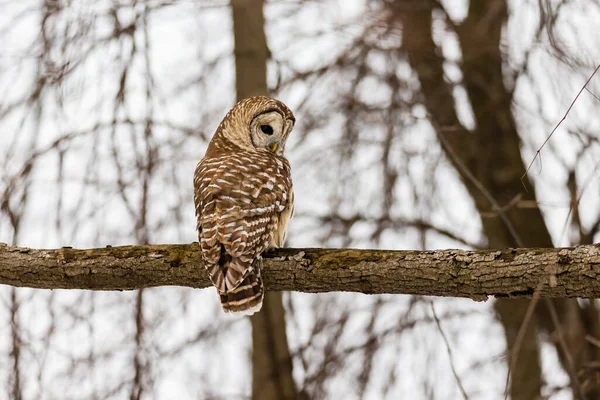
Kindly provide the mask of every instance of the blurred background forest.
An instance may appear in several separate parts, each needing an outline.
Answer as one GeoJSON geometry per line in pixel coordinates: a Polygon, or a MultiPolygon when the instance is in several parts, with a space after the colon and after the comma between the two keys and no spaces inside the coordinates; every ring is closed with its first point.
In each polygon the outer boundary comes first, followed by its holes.
{"type": "MultiPolygon", "coordinates": [[[[296,113],[297,123],[287,147],[296,190],[296,215],[290,226],[288,247],[354,247],[396,249],[550,247],[600,242],[600,74],[592,76],[600,59],[600,2],[592,0],[374,0],[272,1],[130,0],[0,0],[0,242],[43,248],[196,242],[191,176],[221,118],[238,98],[266,93],[283,101],[296,113]],[[580,91],[580,96],[522,180],[525,170],[580,91]]],[[[250,320],[223,315],[214,291],[168,287],[126,292],[107,292],[18,289],[0,286],[0,399],[393,399],[600,398],[600,311],[595,300],[469,300],[388,295],[269,293],[266,310],[250,320]]]]}

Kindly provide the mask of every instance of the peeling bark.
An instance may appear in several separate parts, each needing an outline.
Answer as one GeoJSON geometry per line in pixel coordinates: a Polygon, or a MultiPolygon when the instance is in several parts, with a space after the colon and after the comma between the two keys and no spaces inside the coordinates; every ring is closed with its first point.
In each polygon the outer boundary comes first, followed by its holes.
{"type": "MultiPolygon", "coordinates": [[[[360,292],[369,294],[382,293],[464,297],[483,301],[489,296],[517,298],[529,298],[537,288],[541,297],[558,298],[567,297],[600,298],[600,245],[584,245],[573,248],[528,248],[470,251],[459,250],[405,251],[344,249],[281,249],[265,254],[263,280],[268,291],[295,291],[312,293],[342,291],[360,292]]],[[[159,286],[175,285],[202,288],[211,286],[202,264],[199,246],[194,243],[185,245],[148,245],[112,247],[82,250],[69,248],[50,250],[22,248],[0,244],[0,284],[45,289],[130,290],[159,286]]]]}

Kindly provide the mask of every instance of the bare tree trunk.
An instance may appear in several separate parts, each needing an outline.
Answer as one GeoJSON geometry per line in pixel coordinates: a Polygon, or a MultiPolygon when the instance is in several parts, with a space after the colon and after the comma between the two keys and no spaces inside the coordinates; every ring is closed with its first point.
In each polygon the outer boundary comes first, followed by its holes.
{"type": "MultiPolygon", "coordinates": [[[[508,15],[506,0],[483,1],[473,0],[470,4],[467,18],[456,29],[463,54],[463,69],[464,83],[474,114],[476,127],[474,132],[469,132],[459,123],[451,90],[443,77],[443,59],[431,36],[432,13],[435,2],[414,2],[397,6],[404,30],[403,45],[420,80],[426,106],[439,135],[448,158],[452,161],[480,212],[483,228],[491,248],[519,246],[552,247],[552,241],[539,208],[522,208],[515,205],[522,200],[536,202],[534,186],[529,182],[527,191],[522,187],[521,178],[525,167],[520,152],[520,141],[511,107],[511,95],[504,85],[502,72],[503,56],[500,44],[502,32],[508,15]]],[[[586,371],[586,364],[593,360],[594,351],[586,339],[586,330],[580,307],[575,300],[557,299],[538,306],[518,344],[516,340],[530,305],[529,301],[498,300],[494,306],[504,327],[510,357],[515,356],[511,350],[518,346],[520,350],[517,363],[509,362],[513,367],[510,393],[512,399],[532,399],[540,396],[542,380],[536,327],[540,327],[550,333],[560,355],[563,366],[570,376],[575,397],[579,398],[585,390],[588,396],[598,397],[592,386],[582,389],[577,378],[586,371]],[[557,310],[559,323],[550,316],[552,309],[557,310]]]]}
{"type": "MultiPolygon", "coordinates": [[[[252,399],[296,399],[296,389],[292,373],[292,362],[286,335],[285,315],[281,292],[266,292],[264,298],[262,311],[251,316],[253,346],[252,365],[252,399]]],[[[236,71],[236,91],[238,100],[257,95],[267,95],[266,66],[269,56],[269,52],[264,31],[263,0],[232,0],[232,6],[236,71]]]]}
{"type": "MultiPolygon", "coordinates": [[[[477,160],[477,155],[483,153],[479,151],[478,146],[483,150],[498,145],[495,139],[487,144],[481,135],[471,141],[471,135],[459,122],[451,89],[444,79],[443,66],[443,59],[437,49],[432,37],[432,19],[433,3],[428,7],[407,7],[402,9],[400,13],[405,31],[403,46],[409,55],[410,61],[419,78],[425,99],[425,104],[433,120],[437,125],[438,133],[444,140],[444,149],[460,174],[480,213],[494,211],[491,203],[478,188],[474,179],[484,179],[483,183],[488,190],[489,173],[492,160],[486,161],[487,154],[482,154],[482,160],[477,160]],[[467,175],[473,171],[478,174],[471,180],[467,175]]],[[[510,395],[513,400],[539,398],[541,394],[541,370],[536,332],[532,329],[536,325],[534,320],[523,338],[520,347],[519,362],[513,365],[510,395]]],[[[496,307],[505,330],[508,352],[514,347],[518,332],[528,308],[529,301],[512,302],[508,301],[498,301],[496,307]]],[[[508,247],[515,245],[515,241],[505,223],[497,216],[493,218],[482,218],[483,227],[491,247],[508,247]]],[[[492,43],[488,51],[499,51],[497,43],[492,43]]],[[[474,105],[474,113],[483,111],[474,105]]],[[[496,170],[501,170],[504,165],[495,165],[496,170]]],[[[495,198],[500,204],[504,204],[501,199],[495,198]]],[[[498,34],[488,40],[498,39],[498,34]]],[[[478,115],[477,123],[483,115],[478,115]]],[[[487,68],[497,67],[491,65],[487,68]]]]}

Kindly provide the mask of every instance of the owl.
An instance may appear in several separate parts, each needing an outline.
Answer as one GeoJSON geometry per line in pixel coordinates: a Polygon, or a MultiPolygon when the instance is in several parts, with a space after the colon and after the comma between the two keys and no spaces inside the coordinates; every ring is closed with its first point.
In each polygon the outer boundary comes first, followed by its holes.
{"type": "Polygon", "coordinates": [[[286,105],[279,101],[268,97],[256,96],[238,102],[225,116],[212,138],[203,159],[197,165],[194,176],[194,197],[198,236],[204,263],[212,283],[217,289],[223,310],[227,312],[250,315],[260,310],[265,292],[261,275],[262,260],[261,255],[267,248],[283,247],[288,222],[294,211],[294,196],[289,162],[283,155],[287,139],[295,123],[294,115],[286,105]]]}

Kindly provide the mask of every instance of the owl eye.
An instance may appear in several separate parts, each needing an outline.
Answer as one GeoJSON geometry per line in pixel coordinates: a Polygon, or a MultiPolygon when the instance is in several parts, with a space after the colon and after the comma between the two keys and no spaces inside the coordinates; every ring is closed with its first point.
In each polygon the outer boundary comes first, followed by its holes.
{"type": "Polygon", "coordinates": [[[260,127],[262,132],[268,135],[272,135],[273,133],[273,128],[269,125],[261,125],[260,127]]]}

